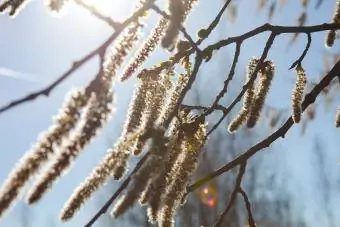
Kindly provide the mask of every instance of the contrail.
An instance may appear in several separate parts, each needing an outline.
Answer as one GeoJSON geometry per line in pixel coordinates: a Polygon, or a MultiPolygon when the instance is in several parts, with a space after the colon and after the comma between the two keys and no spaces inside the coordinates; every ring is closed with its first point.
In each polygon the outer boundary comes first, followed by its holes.
{"type": "Polygon", "coordinates": [[[0,80],[2,76],[9,77],[13,78],[30,82],[38,82],[37,78],[33,75],[30,74],[17,71],[14,70],[6,67],[1,67],[0,65],[0,80]]]}

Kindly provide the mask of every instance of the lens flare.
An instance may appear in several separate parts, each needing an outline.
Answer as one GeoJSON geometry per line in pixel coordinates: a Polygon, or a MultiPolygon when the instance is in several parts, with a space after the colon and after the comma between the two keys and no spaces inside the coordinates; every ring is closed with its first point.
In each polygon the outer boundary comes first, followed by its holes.
{"type": "Polygon", "coordinates": [[[201,189],[199,193],[199,197],[202,203],[212,208],[213,207],[215,207],[217,203],[217,191],[215,187],[211,185],[208,185],[201,189]]]}

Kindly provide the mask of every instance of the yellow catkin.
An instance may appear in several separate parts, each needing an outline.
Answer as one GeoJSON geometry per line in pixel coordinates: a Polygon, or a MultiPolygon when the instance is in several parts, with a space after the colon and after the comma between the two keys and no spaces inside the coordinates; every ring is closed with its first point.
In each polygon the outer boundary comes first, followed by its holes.
{"type": "Polygon", "coordinates": [[[168,24],[168,20],[164,18],[161,18],[158,22],[153,30],[141,46],[141,47],[127,66],[124,70],[121,78],[121,82],[131,77],[133,73],[137,71],[144,62],[149,58],[160,42],[160,40],[163,35],[166,28],[168,24]]]}
{"type": "Polygon", "coordinates": [[[171,184],[167,187],[166,192],[162,197],[162,206],[158,214],[158,226],[174,226],[174,216],[175,212],[180,205],[183,197],[186,191],[186,188],[192,174],[197,167],[201,148],[205,142],[206,131],[206,127],[203,123],[198,125],[191,125],[192,127],[185,133],[185,137],[182,144],[182,149],[185,150],[181,153],[171,171],[171,175],[172,180],[171,184]]]}
{"type": "Polygon", "coordinates": [[[80,128],[76,129],[73,135],[69,141],[58,155],[49,168],[39,177],[34,185],[29,192],[27,199],[30,204],[34,203],[41,199],[44,194],[50,189],[55,181],[73,164],[74,160],[84,148],[96,135],[98,131],[108,119],[112,109],[112,105],[113,97],[112,90],[107,92],[102,92],[105,94],[95,95],[93,94],[87,110],[83,117],[83,123],[80,128]]]}
{"type": "Polygon", "coordinates": [[[303,106],[301,106],[305,88],[307,83],[307,77],[305,72],[301,65],[298,65],[296,68],[297,74],[297,78],[296,82],[295,87],[292,94],[292,108],[293,112],[292,116],[294,123],[299,123],[301,119],[302,107],[303,106]]]}
{"type": "MultiPolygon", "coordinates": [[[[250,112],[251,107],[254,96],[254,83],[255,82],[251,83],[246,91],[244,96],[242,109],[239,112],[235,117],[230,123],[228,127],[228,132],[233,133],[239,129],[246,121],[250,112]]],[[[247,84],[249,81],[254,71],[259,60],[256,58],[252,58],[249,62],[247,67],[246,80],[245,84],[247,84]]]]}
{"type": "Polygon", "coordinates": [[[5,0],[4,2],[0,3],[0,13],[2,13],[6,11],[7,10],[9,10],[9,13],[8,11],[9,16],[14,17],[25,7],[30,0],[5,0]]]}
{"type": "MultiPolygon", "coordinates": [[[[326,47],[332,47],[334,44],[336,37],[336,32],[335,30],[331,30],[327,32],[326,39],[325,43],[326,47]]],[[[332,20],[333,23],[340,23],[340,2],[339,0],[336,2],[336,6],[334,14],[332,20]]]]}
{"type": "Polygon", "coordinates": [[[338,129],[340,126],[340,108],[338,108],[335,119],[335,125],[338,129]]]}
{"type": "Polygon", "coordinates": [[[40,135],[38,141],[32,148],[18,163],[9,175],[7,179],[2,186],[0,190],[0,217],[7,208],[8,208],[17,196],[19,195],[20,191],[28,180],[32,178],[38,171],[49,159],[55,153],[55,149],[59,147],[63,141],[69,134],[70,130],[72,130],[78,121],[80,116],[80,111],[87,101],[87,97],[85,95],[83,90],[74,90],[65,98],[64,104],[59,113],[54,119],[54,124],[45,132],[40,135]]]}
{"type": "Polygon", "coordinates": [[[275,72],[275,68],[273,63],[269,60],[268,60],[263,63],[263,68],[261,68],[260,73],[260,79],[258,88],[253,100],[249,114],[249,116],[247,122],[247,127],[250,128],[254,127],[258,121],[264,105],[267,94],[270,88],[271,82],[273,78],[275,72]]]}

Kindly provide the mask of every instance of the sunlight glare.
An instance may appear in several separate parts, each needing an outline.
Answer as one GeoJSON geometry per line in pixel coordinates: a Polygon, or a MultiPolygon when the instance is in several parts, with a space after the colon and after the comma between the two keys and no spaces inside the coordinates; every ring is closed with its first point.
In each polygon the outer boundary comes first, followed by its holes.
{"type": "Polygon", "coordinates": [[[84,0],[85,3],[90,5],[94,7],[100,12],[105,15],[110,15],[115,11],[115,7],[120,6],[119,1],[109,0],[84,0]]]}

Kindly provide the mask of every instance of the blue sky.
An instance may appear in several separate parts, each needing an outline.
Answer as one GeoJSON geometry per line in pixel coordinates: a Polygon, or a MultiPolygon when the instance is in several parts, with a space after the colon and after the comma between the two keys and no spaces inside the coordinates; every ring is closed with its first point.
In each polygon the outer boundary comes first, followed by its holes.
{"type": "MultiPolygon", "coordinates": [[[[0,104],[4,104],[11,100],[42,87],[51,82],[70,67],[73,61],[78,59],[99,45],[112,31],[108,26],[94,18],[82,9],[71,7],[64,18],[54,18],[49,15],[41,1],[33,1],[14,19],[10,19],[5,15],[0,16],[0,97],[0,104]]],[[[321,200],[318,183],[313,167],[311,154],[316,136],[323,142],[327,171],[333,180],[332,207],[335,216],[340,204],[338,193],[340,186],[339,165],[336,161],[340,158],[339,147],[339,130],[334,128],[334,117],[336,108],[339,104],[339,99],[326,111],[323,105],[318,108],[315,120],[308,125],[306,135],[300,137],[301,125],[294,126],[284,140],[280,139],[271,151],[266,151],[261,154],[274,156],[278,163],[273,165],[287,180],[287,186],[293,193],[297,202],[296,209],[314,226],[326,226],[318,207],[321,200]]],[[[2,182],[16,162],[30,147],[35,141],[39,133],[47,128],[51,123],[51,116],[56,114],[63,101],[65,93],[71,88],[86,85],[96,73],[99,59],[95,58],[79,70],[53,91],[49,97],[40,97],[35,101],[20,106],[1,115],[0,120],[0,146],[2,154],[0,161],[0,181],[2,182]]],[[[30,209],[33,226],[46,226],[51,219],[56,221],[60,209],[74,189],[101,159],[107,148],[119,134],[135,79],[128,82],[116,85],[116,111],[112,119],[102,132],[84,151],[68,174],[60,180],[41,202],[30,209]]],[[[277,70],[277,75],[274,80],[267,104],[274,107],[287,110],[285,117],[289,114],[291,91],[294,85],[295,73],[287,70],[289,66],[300,54],[304,47],[306,40],[304,36],[300,37],[295,45],[287,51],[286,47],[291,35],[281,35],[275,42],[269,58],[274,60],[277,70]]],[[[206,44],[217,41],[222,35],[226,37],[241,34],[265,22],[266,15],[255,13],[255,4],[242,0],[239,7],[239,16],[235,24],[223,20],[206,44]]],[[[222,85],[214,81],[214,75],[228,70],[234,47],[230,46],[218,52],[215,60],[205,65],[200,78],[200,83],[194,84],[205,92],[218,89],[222,85]],[[207,82],[211,83],[211,87],[207,86],[207,82]]],[[[198,29],[208,24],[221,6],[221,1],[202,0],[188,22],[188,31],[194,36],[198,29]]],[[[321,54],[324,50],[324,33],[313,35],[312,47],[304,62],[304,66],[310,79],[317,82],[323,66],[321,54]]],[[[246,42],[242,47],[238,70],[241,77],[245,65],[250,57],[260,55],[266,39],[266,33],[246,42]]],[[[287,6],[275,13],[272,24],[293,25],[303,7],[297,7],[296,1],[288,1],[287,6]]],[[[330,20],[334,5],[334,1],[325,1],[320,9],[314,12],[313,3],[308,9],[310,16],[307,24],[317,24],[330,20]]],[[[96,201],[92,199],[71,222],[62,225],[58,221],[57,226],[82,226],[94,212],[96,201]]],[[[18,220],[23,205],[19,204],[13,208],[4,219],[0,221],[0,226],[21,226],[18,220]]],[[[122,19],[131,9],[131,4],[121,0],[112,7],[113,18],[122,19]]],[[[159,49],[147,65],[157,62],[161,59],[166,59],[167,54],[159,49]]],[[[212,99],[215,94],[210,92],[207,96],[207,100],[212,99]]],[[[156,17],[152,14],[148,21],[154,22],[156,17]]],[[[256,129],[265,129],[265,121],[256,129]]],[[[152,26],[147,26],[144,30],[149,31],[152,26]]],[[[340,223],[339,216],[336,223],[340,223]]],[[[265,132],[261,138],[266,137],[265,132]]],[[[236,82],[233,86],[239,86],[236,82]]]]}

